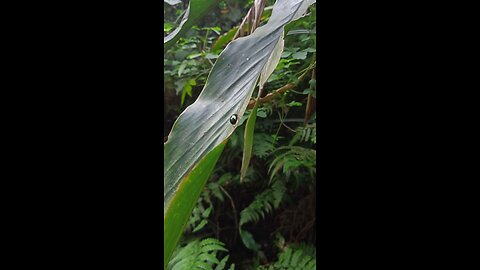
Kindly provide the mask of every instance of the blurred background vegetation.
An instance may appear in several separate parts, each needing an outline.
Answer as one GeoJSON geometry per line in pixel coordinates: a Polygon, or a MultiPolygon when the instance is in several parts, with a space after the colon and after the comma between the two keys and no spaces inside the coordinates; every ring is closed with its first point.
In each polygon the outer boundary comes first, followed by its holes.
{"type": "MultiPolygon", "coordinates": [[[[240,182],[240,170],[242,159],[244,128],[249,109],[240,121],[241,125],[235,132],[229,141],[189,220],[185,233],[169,267],[171,269],[185,269],[186,265],[194,265],[204,261],[217,266],[213,269],[299,269],[300,264],[311,270],[316,260],[316,116],[315,104],[316,92],[315,67],[316,39],[316,7],[314,4],[306,16],[286,26],[285,37],[285,48],[279,64],[265,86],[267,95],[290,83],[297,85],[259,107],[254,138],[253,154],[245,181],[240,182]]],[[[180,113],[195,100],[201,91],[208,75],[218,56],[232,38],[254,1],[238,0],[218,1],[215,8],[164,54],[164,142],[174,122],[180,113]]],[[[164,32],[165,36],[177,27],[188,5],[188,0],[176,5],[164,4],[164,32]]],[[[268,21],[274,1],[267,0],[263,14],[261,25],[268,21]]]]}

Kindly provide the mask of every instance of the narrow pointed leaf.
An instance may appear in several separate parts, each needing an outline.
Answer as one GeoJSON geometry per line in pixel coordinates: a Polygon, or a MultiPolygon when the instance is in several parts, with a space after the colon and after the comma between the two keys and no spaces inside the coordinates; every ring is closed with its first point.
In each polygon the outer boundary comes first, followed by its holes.
{"type": "Polygon", "coordinates": [[[254,130],[257,116],[258,102],[256,102],[251,114],[250,115],[247,121],[245,129],[244,138],[244,145],[242,162],[241,173],[240,181],[243,181],[247,171],[251,157],[252,153],[253,145],[254,130]]]}

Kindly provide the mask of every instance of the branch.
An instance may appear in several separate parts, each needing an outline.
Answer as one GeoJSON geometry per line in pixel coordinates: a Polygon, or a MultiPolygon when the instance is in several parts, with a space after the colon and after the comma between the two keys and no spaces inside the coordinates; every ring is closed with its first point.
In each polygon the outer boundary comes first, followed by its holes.
{"type": "MultiPolygon", "coordinates": [[[[297,85],[289,83],[276,90],[275,90],[271,93],[268,94],[264,97],[259,99],[259,104],[261,104],[266,103],[285,92],[295,87],[297,85]]],[[[247,109],[251,109],[254,107],[255,103],[255,99],[250,99],[247,109]]]]}
{"type": "MultiPolygon", "coordinates": [[[[307,77],[308,72],[316,66],[317,65],[313,65],[307,69],[298,79],[295,83],[289,83],[279,88],[268,94],[264,97],[259,99],[259,105],[270,101],[276,97],[295,87],[302,81],[307,77]]],[[[251,98],[249,102],[247,109],[251,109],[254,107],[255,103],[255,99],[251,98]]]]}

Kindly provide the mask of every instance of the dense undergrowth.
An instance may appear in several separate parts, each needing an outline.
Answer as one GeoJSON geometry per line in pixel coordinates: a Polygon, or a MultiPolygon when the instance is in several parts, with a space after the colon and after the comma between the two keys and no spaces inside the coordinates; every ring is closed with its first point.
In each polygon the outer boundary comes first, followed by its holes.
{"type": "MultiPolygon", "coordinates": [[[[183,238],[169,265],[169,269],[275,269],[314,269],[316,262],[316,218],[315,214],[316,188],[316,113],[313,101],[316,97],[315,62],[316,45],[315,41],[316,17],[314,4],[308,15],[288,25],[285,32],[285,48],[279,64],[265,86],[266,94],[272,93],[288,84],[295,86],[262,104],[257,112],[252,159],[244,181],[240,182],[240,170],[242,159],[244,127],[250,110],[240,119],[241,127],[236,130],[230,139],[188,222],[183,238]]],[[[210,70],[218,55],[235,33],[236,29],[251,6],[253,1],[228,0],[219,2],[215,8],[171,48],[164,55],[164,90],[165,120],[164,135],[166,139],[174,121],[183,110],[194,101],[202,89],[210,70]]],[[[174,6],[164,5],[165,22],[164,33],[168,34],[177,26],[187,3],[182,3],[174,6]]],[[[262,23],[268,20],[270,7],[275,1],[266,1],[262,23]]]]}

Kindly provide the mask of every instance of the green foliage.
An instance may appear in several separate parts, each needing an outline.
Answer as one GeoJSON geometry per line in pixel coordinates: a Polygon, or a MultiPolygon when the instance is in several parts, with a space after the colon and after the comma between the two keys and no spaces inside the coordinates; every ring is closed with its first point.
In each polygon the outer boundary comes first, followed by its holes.
{"type": "Polygon", "coordinates": [[[210,214],[213,209],[213,205],[209,205],[209,207],[205,209],[204,203],[203,205],[201,198],[200,200],[197,204],[197,205],[192,212],[192,214],[186,226],[187,231],[190,231],[194,233],[202,229],[208,222],[208,218],[210,214]]]}
{"type": "Polygon", "coordinates": [[[224,34],[219,37],[214,43],[211,48],[212,52],[219,53],[226,45],[226,44],[232,40],[234,36],[238,29],[238,27],[234,27],[224,34]]]}
{"type": "Polygon", "coordinates": [[[282,181],[275,181],[272,186],[260,194],[255,197],[255,200],[240,213],[240,233],[242,240],[246,247],[252,250],[258,250],[259,246],[255,241],[252,234],[242,228],[242,226],[246,224],[251,222],[256,223],[261,219],[265,218],[266,214],[271,213],[273,210],[278,208],[286,192],[286,187],[282,181]]]}
{"type": "Polygon", "coordinates": [[[182,19],[178,26],[170,33],[164,38],[164,51],[166,51],[169,47],[173,46],[178,39],[182,36],[212,8],[220,0],[190,0],[187,9],[186,9],[182,19]]]}
{"type": "Polygon", "coordinates": [[[306,143],[310,142],[314,144],[316,144],[316,124],[312,124],[314,125],[301,126],[296,129],[296,133],[289,145],[293,145],[299,142],[300,143],[306,143]]]}
{"type": "Polygon", "coordinates": [[[194,233],[199,231],[203,229],[208,223],[208,219],[213,210],[214,204],[212,203],[212,199],[217,199],[222,202],[224,201],[224,197],[223,192],[219,183],[215,182],[208,182],[205,188],[197,202],[196,206],[194,208],[186,226],[186,233],[194,233]]]}
{"type": "Polygon", "coordinates": [[[276,269],[295,270],[312,270],[316,269],[316,259],[315,252],[313,247],[304,245],[296,248],[286,247],[285,250],[280,253],[276,262],[271,264],[267,266],[262,266],[258,267],[258,270],[272,270],[276,269]]]}
{"type": "Polygon", "coordinates": [[[261,219],[265,218],[265,215],[272,212],[273,210],[278,208],[284,196],[286,191],[286,187],[282,181],[275,181],[272,186],[261,193],[255,197],[255,200],[240,213],[240,226],[250,222],[257,222],[261,219]]]}
{"type": "MultiPolygon", "coordinates": [[[[175,83],[178,87],[177,89],[177,93],[181,91],[181,105],[183,105],[184,104],[185,96],[188,94],[191,98],[192,94],[192,86],[194,86],[196,85],[196,81],[193,79],[189,79],[188,81],[186,80],[181,80],[175,83]],[[180,91],[178,90],[181,89],[180,91]]],[[[179,70],[179,75],[181,71],[182,70],[179,70]]]]}
{"type": "MultiPolygon", "coordinates": [[[[169,263],[167,269],[170,270],[188,270],[193,269],[216,270],[226,269],[226,264],[229,258],[228,254],[220,260],[219,255],[222,252],[229,252],[225,247],[224,243],[213,238],[208,238],[200,241],[198,239],[190,242],[183,247],[179,247],[174,254],[172,259],[169,263]]],[[[229,269],[234,269],[234,264],[231,264],[229,269]]]]}
{"type": "Polygon", "coordinates": [[[244,139],[244,143],[242,163],[241,172],[240,170],[241,176],[241,180],[242,182],[246,174],[250,161],[252,153],[253,145],[254,130],[257,117],[257,115],[258,103],[255,103],[255,107],[253,108],[251,113],[247,121],[247,123],[245,127],[244,139]]]}
{"type": "Polygon", "coordinates": [[[311,174],[316,173],[315,165],[316,163],[316,152],[315,150],[302,147],[298,146],[284,146],[277,148],[273,153],[278,154],[273,160],[270,165],[269,169],[270,175],[270,181],[274,178],[281,169],[284,174],[288,177],[293,169],[306,168],[311,174]]]}
{"type": "MultiPolygon", "coordinates": [[[[244,138],[243,128],[237,129],[232,135],[212,175],[196,201],[181,239],[182,245],[176,251],[167,269],[233,269],[233,263],[240,269],[313,269],[315,262],[315,236],[309,228],[313,208],[303,207],[306,213],[297,211],[300,201],[309,201],[305,205],[311,205],[312,190],[314,190],[316,170],[316,137],[315,112],[305,126],[304,121],[308,93],[316,98],[316,79],[310,76],[316,53],[315,37],[316,33],[315,5],[309,10],[311,14],[285,26],[285,48],[279,63],[264,87],[266,95],[289,83],[296,83],[300,75],[307,71],[308,76],[297,86],[258,107],[251,160],[243,182],[240,178],[244,138]],[[228,254],[222,249],[202,252],[202,242],[205,237],[214,237],[222,243],[215,246],[231,249],[228,254]],[[281,251],[277,254],[271,252],[276,249],[272,236],[275,231],[285,235],[284,243],[307,241],[304,246],[284,245],[277,246],[281,251]],[[291,222],[294,214],[298,217],[295,222],[291,222]]],[[[215,6],[171,47],[164,54],[164,74],[165,120],[167,124],[163,133],[168,134],[174,121],[186,107],[196,100],[221,52],[232,39],[253,1],[225,0],[215,6]]],[[[179,25],[189,1],[184,1],[174,6],[165,5],[164,36],[175,30],[179,25]]],[[[265,24],[271,14],[271,6],[276,0],[267,0],[261,24],[265,24]]],[[[252,110],[247,110],[237,125],[244,125],[252,110]]]]}
{"type": "MultiPolygon", "coordinates": [[[[184,228],[200,195],[205,184],[213,170],[223,150],[226,143],[224,142],[218,145],[196,164],[194,168],[188,172],[182,180],[182,184],[181,188],[174,189],[176,193],[168,193],[168,189],[172,190],[172,178],[164,176],[164,264],[165,270],[182,234],[184,228]]],[[[164,147],[166,153],[167,147],[164,147]]]]}
{"type": "Polygon", "coordinates": [[[274,136],[264,133],[257,133],[259,134],[255,134],[255,139],[253,142],[253,151],[254,155],[259,157],[263,159],[267,158],[275,149],[276,142],[277,142],[274,137],[274,136]]]}

